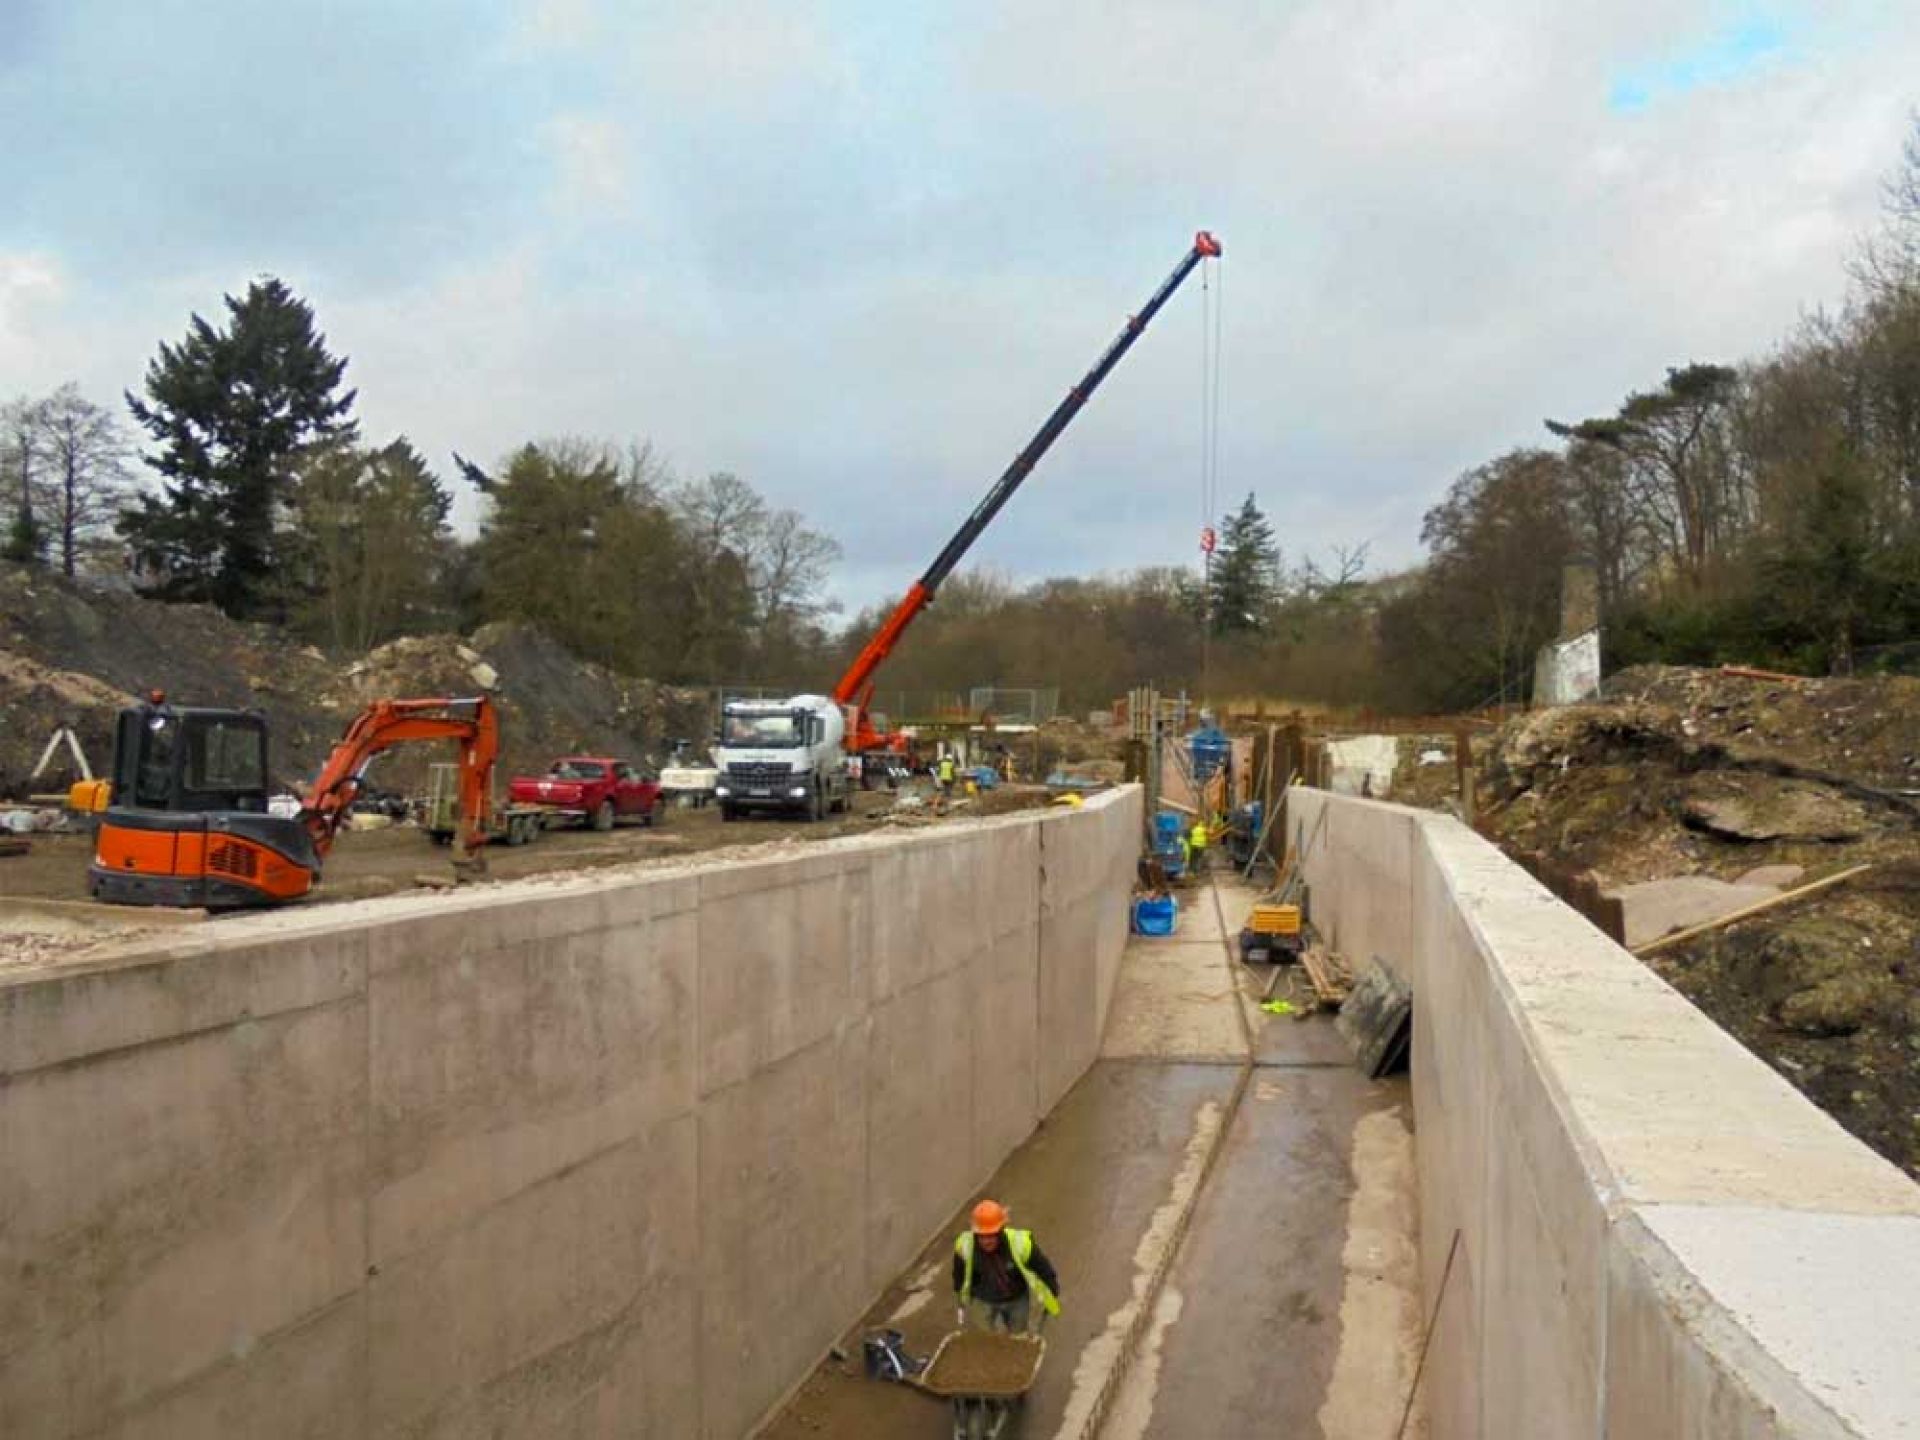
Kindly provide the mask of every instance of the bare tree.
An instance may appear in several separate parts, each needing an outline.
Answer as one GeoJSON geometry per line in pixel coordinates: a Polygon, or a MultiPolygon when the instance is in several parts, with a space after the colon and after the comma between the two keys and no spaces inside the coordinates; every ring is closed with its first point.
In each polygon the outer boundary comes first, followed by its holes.
{"type": "Polygon", "coordinates": [[[1914,111],[1899,163],[1882,181],[1882,222],[1879,228],[1861,241],[1851,266],[1855,280],[1870,297],[1920,288],[1920,110],[1914,111]]]}
{"type": "Polygon", "coordinates": [[[779,662],[802,632],[830,610],[822,591],[829,568],[841,552],[832,538],[809,528],[797,511],[773,509],[751,485],[729,472],[717,472],[700,481],[674,487],[669,493],[670,506],[697,559],[690,571],[700,663],[724,665],[734,656],[717,640],[746,626],[751,630],[745,650],[757,651],[761,660],[779,662]]]}
{"type": "Polygon", "coordinates": [[[821,593],[831,566],[842,552],[833,539],[808,527],[800,513],[789,509],[769,513],[755,555],[750,557],[760,621],[770,629],[790,629],[818,619],[832,608],[821,593]]]}
{"type": "Polygon", "coordinates": [[[87,544],[110,528],[130,490],[129,447],[114,413],[85,399],[74,383],[65,384],[39,404],[37,419],[54,535],[63,574],[73,577],[87,544]]]}

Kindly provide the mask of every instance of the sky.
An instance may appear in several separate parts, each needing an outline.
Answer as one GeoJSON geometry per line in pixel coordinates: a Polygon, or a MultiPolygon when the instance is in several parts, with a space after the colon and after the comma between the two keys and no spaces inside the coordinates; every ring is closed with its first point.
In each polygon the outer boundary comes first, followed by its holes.
{"type": "MultiPolygon", "coordinates": [[[[1206,228],[1227,253],[1175,297],[968,558],[1019,580],[1195,561],[1203,520],[1253,492],[1292,560],[1365,543],[1376,572],[1417,560],[1420,517],[1462,470],[1659,383],[1669,365],[1760,356],[1806,314],[1845,297],[1845,264],[1920,101],[1920,6],[1903,1],[1377,0],[830,4],[609,0],[0,0],[0,397],[43,393],[70,379],[102,404],[137,386],[156,347],[266,273],[306,297],[348,372],[368,440],[408,435],[453,484],[452,450],[489,463],[532,437],[647,439],[683,477],[731,470],[840,541],[833,593],[851,608],[896,596],[920,572],[1061,397],[1206,228]],[[1217,422],[1203,401],[1210,313],[1218,321],[1217,422]]],[[[455,517],[471,531],[483,502],[461,492],[455,517]]]]}

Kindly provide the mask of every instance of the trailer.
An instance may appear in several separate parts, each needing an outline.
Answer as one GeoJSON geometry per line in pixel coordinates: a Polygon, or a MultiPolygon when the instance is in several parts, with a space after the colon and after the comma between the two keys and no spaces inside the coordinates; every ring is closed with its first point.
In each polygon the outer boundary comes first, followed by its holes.
{"type": "MultiPolygon", "coordinates": [[[[451,844],[458,830],[461,810],[458,764],[439,762],[429,766],[428,791],[422,818],[422,827],[435,845],[451,844]]],[[[533,842],[545,827],[549,812],[546,807],[518,804],[503,806],[490,802],[482,837],[489,842],[518,846],[533,842]]]]}

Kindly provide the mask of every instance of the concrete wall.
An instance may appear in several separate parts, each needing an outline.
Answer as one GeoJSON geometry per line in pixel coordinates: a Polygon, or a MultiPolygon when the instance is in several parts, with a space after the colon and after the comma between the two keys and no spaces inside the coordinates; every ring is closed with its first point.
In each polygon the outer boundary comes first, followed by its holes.
{"type": "Polygon", "coordinates": [[[1093,1060],[1125,939],[1126,902],[1141,825],[1137,789],[1064,810],[821,846],[732,867],[609,874],[226,921],[88,966],[0,981],[0,1434],[11,1440],[516,1436],[738,1437],[772,1405],[1093,1060]]]}
{"type": "Polygon", "coordinates": [[[1289,833],[1305,850],[1314,922],[1355,963],[1380,955],[1416,989],[1413,1061],[1426,1297],[1441,1305],[1425,1382],[1436,1439],[1920,1436],[1920,1285],[1920,1187],[1857,1141],[1649,971],[1456,820],[1400,807],[1294,790],[1289,833]]]}

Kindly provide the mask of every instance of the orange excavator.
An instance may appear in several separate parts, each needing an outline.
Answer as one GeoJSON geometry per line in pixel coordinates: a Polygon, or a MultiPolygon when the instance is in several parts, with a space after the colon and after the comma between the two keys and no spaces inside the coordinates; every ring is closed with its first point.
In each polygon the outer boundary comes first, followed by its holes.
{"type": "Polygon", "coordinates": [[[109,903],[227,909],[282,903],[306,896],[362,788],[367,765],[380,753],[402,742],[451,740],[459,746],[460,827],[455,840],[455,872],[482,873],[491,806],[491,773],[499,748],[498,714],[489,698],[380,700],[368,706],[348,727],[293,816],[269,813],[268,724],[259,711],[172,706],[158,690],[118,715],[112,779],[79,783],[69,796],[72,809],[101,814],[88,886],[95,898],[109,903]]]}

